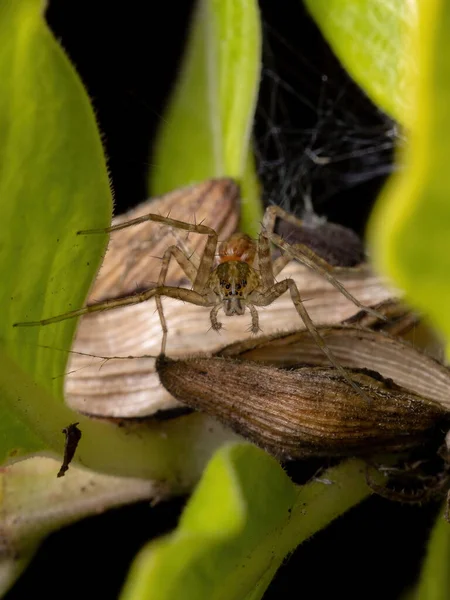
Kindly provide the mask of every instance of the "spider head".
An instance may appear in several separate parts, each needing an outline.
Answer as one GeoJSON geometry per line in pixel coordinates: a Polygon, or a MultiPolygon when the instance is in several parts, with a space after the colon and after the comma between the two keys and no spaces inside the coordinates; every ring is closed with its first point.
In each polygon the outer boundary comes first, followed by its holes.
{"type": "Polygon", "coordinates": [[[224,311],[227,316],[236,315],[243,315],[245,311],[246,297],[260,285],[260,279],[258,273],[247,263],[239,261],[228,261],[218,265],[211,275],[210,281],[211,287],[216,294],[220,299],[224,311]]]}

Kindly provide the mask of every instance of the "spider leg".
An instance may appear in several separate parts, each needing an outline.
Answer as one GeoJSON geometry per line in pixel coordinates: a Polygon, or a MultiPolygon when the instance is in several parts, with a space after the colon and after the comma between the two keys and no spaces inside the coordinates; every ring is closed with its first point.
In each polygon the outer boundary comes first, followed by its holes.
{"type": "Polygon", "coordinates": [[[139,240],[128,245],[127,252],[127,256],[124,264],[122,270],[122,272],[117,283],[116,284],[113,289],[117,295],[122,291],[122,287],[125,281],[130,269],[135,263],[137,260],[137,256],[142,253],[149,250],[152,246],[152,240],[139,240]]]}
{"type": "Polygon", "coordinates": [[[270,239],[273,243],[284,250],[287,254],[296,259],[324,277],[350,301],[361,310],[366,312],[383,321],[388,320],[383,314],[369,307],[365,306],[346,289],[334,276],[331,272],[334,269],[328,263],[318,256],[306,246],[299,244],[293,246],[286,242],[276,234],[271,234],[270,239]]]}
{"type": "Polygon", "coordinates": [[[303,220],[302,220],[286,211],[278,206],[270,205],[266,210],[264,215],[262,224],[265,231],[271,234],[275,231],[275,227],[276,219],[279,218],[299,228],[303,226],[303,220]]]}
{"type": "Polygon", "coordinates": [[[201,224],[191,224],[155,214],[148,214],[141,217],[103,229],[82,230],[76,233],[81,234],[90,234],[109,233],[149,221],[161,223],[170,227],[190,232],[208,235],[208,239],[199,264],[196,277],[194,281],[193,288],[196,292],[202,293],[205,286],[213,264],[218,238],[218,234],[211,228],[201,224]]]}
{"type": "Polygon", "coordinates": [[[271,255],[271,251],[270,242],[266,234],[264,229],[262,229],[259,235],[257,246],[257,253],[259,270],[263,289],[269,289],[274,285],[275,281],[273,269],[273,263],[271,255]]]}
{"type": "Polygon", "coordinates": [[[261,330],[259,324],[259,317],[258,312],[253,304],[248,304],[247,307],[249,308],[251,315],[252,318],[251,331],[253,334],[256,334],[261,330]]]}
{"type": "MultiPolygon", "coordinates": [[[[263,229],[267,238],[277,246],[286,252],[291,259],[295,259],[304,264],[324,277],[350,301],[359,308],[379,319],[386,321],[386,317],[377,311],[360,303],[336,278],[333,273],[343,273],[349,270],[346,268],[334,267],[304,244],[298,244],[292,245],[285,241],[278,235],[274,233],[276,219],[279,218],[298,227],[303,226],[303,221],[295,216],[287,212],[278,206],[269,206],[266,210],[263,220],[263,229]]],[[[274,275],[277,275],[289,261],[284,255],[276,260],[273,269],[274,275]]]]}
{"type": "MultiPolygon", "coordinates": [[[[387,485],[381,485],[376,482],[370,474],[369,466],[381,472],[380,467],[369,463],[366,466],[366,483],[371,490],[377,494],[389,500],[408,503],[422,503],[427,502],[440,495],[448,485],[448,477],[431,476],[429,477],[420,477],[418,474],[415,479],[417,483],[422,483],[422,487],[414,490],[408,491],[404,490],[400,491],[393,489],[387,485]]],[[[444,517],[448,521],[448,505],[450,492],[446,492],[447,504],[444,517]]]]}
{"type": "MultiPolygon", "coordinates": [[[[128,255],[119,280],[117,284],[118,289],[120,289],[126,278],[130,268],[134,264],[137,255],[146,251],[152,248],[154,243],[153,239],[146,239],[133,242],[128,245],[128,255]]],[[[195,267],[195,273],[200,265],[200,259],[198,255],[181,235],[179,230],[175,229],[171,229],[171,232],[175,239],[178,246],[191,264],[195,267]]],[[[186,269],[178,261],[182,269],[187,273],[186,269]]],[[[193,283],[195,277],[194,275],[194,279],[190,278],[193,283]]]]}
{"type": "Polygon", "coordinates": [[[278,257],[273,261],[273,272],[275,278],[284,268],[287,264],[293,260],[291,256],[283,255],[282,255],[278,257]]]}
{"type": "Polygon", "coordinates": [[[212,304],[208,297],[189,289],[169,286],[158,286],[140,293],[127,296],[120,298],[108,300],[100,303],[91,305],[56,316],[38,321],[14,323],[13,327],[34,326],[42,326],[51,324],[78,317],[95,312],[101,312],[144,302],[155,296],[162,296],[169,297],[196,305],[201,306],[208,307],[212,304]]]}
{"type": "Polygon", "coordinates": [[[345,370],[339,363],[331,352],[312,321],[301,299],[296,283],[293,279],[287,279],[275,284],[270,288],[264,291],[255,291],[250,295],[249,299],[255,306],[265,306],[269,305],[285,292],[289,290],[293,304],[313,339],[328,359],[332,365],[354,390],[368,402],[371,402],[370,398],[364,392],[349,376],[345,370]]]}
{"type": "Polygon", "coordinates": [[[222,323],[218,321],[217,314],[222,306],[220,303],[215,306],[214,306],[211,311],[210,315],[210,319],[212,327],[213,330],[218,331],[223,328],[222,327],[222,323]]]}
{"type": "Polygon", "coordinates": [[[168,247],[164,254],[161,263],[161,267],[158,279],[157,285],[162,287],[165,283],[171,258],[175,258],[181,268],[192,283],[194,282],[197,274],[197,270],[188,257],[176,245],[168,247]]]}
{"type": "Polygon", "coordinates": [[[196,251],[193,249],[187,240],[187,238],[182,237],[181,232],[177,229],[172,229],[171,232],[176,240],[178,246],[193,265],[198,270],[200,263],[200,258],[196,251]]]}
{"type": "MultiPolygon", "coordinates": [[[[192,264],[187,256],[178,247],[173,245],[166,250],[162,259],[161,267],[157,283],[158,289],[164,286],[172,256],[176,260],[191,282],[194,282],[197,274],[197,270],[192,264]]],[[[161,353],[165,354],[168,330],[160,294],[156,294],[155,297],[156,304],[163,334],[161,348],[161,353]]]]}

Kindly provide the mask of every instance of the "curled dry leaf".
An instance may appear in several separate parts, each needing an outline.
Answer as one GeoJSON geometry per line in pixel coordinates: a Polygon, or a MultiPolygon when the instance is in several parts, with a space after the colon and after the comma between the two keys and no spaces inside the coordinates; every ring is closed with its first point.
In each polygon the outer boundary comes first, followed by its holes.
{"type": "Polygon", "coordinates": [[[450,424],[450,371],[437,361],[408,344],[385,333],[354,326],[320,327],[321,335],[339,362],[372,400],[369,404],[359,395],[328,365],[325,357],[306,331],[278,334],[235,343],[217,352],[216,356],[173,361],[165,357],[157,359],[157,367],[162,383],[177,399],[216,418],[237,432],[278,456],[286,458],[301,458],[308,455],[369,455],[378,452],[393,452],[406,450],[433,439],[436,432],[441,437],[450,424]]]}
{"type": "MultiPolygon", "coordinates": [[[[181,407],[160,384],[152,357],[129,360],[104,360],[83,356],[71,355],[65,389],[67,401],[71,407],[83,413],[98,416],[122,418],[143,417],[181,407]]],[[[134,289],[141,289],[157,279],[162,254],[167,247],[181,242],[169,229],[153,223],[147,223],[114,233],[100,273],[89,299],[91,303],[107,297],[124,295],[134,289]]],[[[123,357],[159,354],[162,334],[154,299],[142,304],[86,316],[81,321],[73,350],[93,355],[123,357]]],[[[176,191],[144,204],[114,222],[124,221],[151,212],[186,221],[201,221],[218,231],[221,239],[225,239],[236,229],[239,211],[237,186],[230,179],[217,179],[176,191]]],[[[175,300],[164,298],[163,303],[169,331],[167,354],[173,358],[200,352],[214,352],[223,345],[248,338],[248,322],[245,317],[228,317],[225,329],[218,334],[210,329],[209,311],[189,304],[181,305],[175,300]]],[[[354,315],[357,309],[328,282],[303,265],[292,262],[282,271],[282,276],[291,277],[296,281],[312,319],[317,324],[334,324],[354,315]]],[[[347,289],[365,305],[374,305],[393,295],[365,264],[353,269],[345,269],[337,276],[347,289]]],[[[303,326],[289,296],[285,295],[260,312],[260,324],[264,335],[303,326]]],[[[167,280],[170,285],[188,285],[176,267],[172,269],[167,280]]],[[[205,241],[201,236],[190,234],[188,244],[200,251],[205,241]]]]}
{"type": "MultiPolygon", "coordinates": [[[[349,326],[320,327],[319,331],[330,349],[344,368],[367,369],[375,371],[385,378],[391,379],[398,385],[413,393],[438,402],[450,411],[450,371],[438,361],[409,344],[384,332],[349,326]]],[[[286,368],[304,364],[319,366],[328,366],[326,359],[305,330],[265,336],[255,340],[250,339],[230,345],[217,352],[217,356],[257,362],[268,365],[286,368]]]]}
{"type": "Polygon", "coordinates": [[[363,389],[370,402],[357,393],[342,376],[330,367],[305,367],[288,370],[227,358],[195,358],[175,361],[161,355],[157,361],[158,373],[162,383],[173,396],[194,408],[204,411],[263,448],[281,458],[298,459],[308,456],[352,456],[371,455],[378,452],[394,452],[407,450],[428,441],[437,430],[448,428],[450,417],[448,410],[437,402],[416,394],[373,371],[363,370],[349,370],[349,377],[363,389]]]}

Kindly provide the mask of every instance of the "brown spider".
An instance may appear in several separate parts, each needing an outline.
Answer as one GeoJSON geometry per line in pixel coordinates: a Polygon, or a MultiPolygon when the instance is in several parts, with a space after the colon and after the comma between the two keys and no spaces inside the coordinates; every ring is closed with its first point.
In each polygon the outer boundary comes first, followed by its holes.
{"type": "Polygon", "coordinates": [[[255,334],[260,330],[257,308],[270,305],[287,290],[299,315],[313,338],[332,364],[350,384],[354,388],[368,400],[365,394],[349,377],[328,348],[312,321],[302,301],[295,281],[291,278],[276,282],[275,278],[292,259],[296,259],[323,276],[360,309],[370,313],[380,319],[386,320],[383,315],[361,304],[332,274],[334,268],[303,244],[290,245],[273,231],[277,217],[300,227],[303,222],[279,207],[271,206],[266,210],[258,240],[256,244],[248,235],[237,233],[218,246],[218,234],[212,229],[202,224],[191,224],[154,214],[150,214],[104,229],[95,229],[76,232],[80,234],[90,234],[109,233],[149,221],[157,222],[176,229],[208,235],[208,239],[202,255],[190,252],[185,242],[180,242],[182,249],[175,245],[170,246],[164,253],[157,285],[145,291],[91,305],[40,321],[15,323],[14,326],[42,326],[91,313],[140,303],[155,298],[163,332],[161,354],[165,352],[168,331],[161,300],[163,296],[173,298],[196,305],[211,308],[210,317],[212,328],[218,332],[223,325],[218,319],[218,312],[222,308],[226,316],[243,315],[248,307],[251,315],[251,331],[255,334]],[[192,283],[192,289],[164,285],[171,257],[173,256],[192,283]],[[273,261],[271,256],[271,242],[286,253],[273,261]],[[217,249],[218,265],[214,266],[217,249]]]}

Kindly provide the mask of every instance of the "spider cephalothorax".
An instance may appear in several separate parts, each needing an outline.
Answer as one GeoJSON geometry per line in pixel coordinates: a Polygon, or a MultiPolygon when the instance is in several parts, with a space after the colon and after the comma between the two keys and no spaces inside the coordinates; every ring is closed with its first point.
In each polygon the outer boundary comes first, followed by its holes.
{"type": "Polygon", "coordinates": [[[218,265],[211,274],[208,282],[211,288],[217,296],[219,301],[222,305],[224,312],[227,316],[244,314],[247,303],[250,295],[260,284],[260,278],[256,270],[246,263],[235,261],[229,261],[218,265]]]}
{"type": "Polygon", "coordinates": [[[372,313],[378,318],[384,319],[383,315],[364,306],[348,292],[345,288],[332,274],[333,268],[310,249],[302,244],[290,245],[274,233],[276,217],[299,226],[303,223],[277,206],[269,206],[265,213],[261,230],[257,242],[243,234],[235,234],[218,246],[218,233],[204,224],[191,224],[154,214],[150,214],[104,229],[82,231],[78,234],[90,234],[109,233],[148,221],[157,222],[179,230],[207,235],[207,240],[202,256],[174,245],[167,248],[163,257],[157,285],[145,291],[128,296],[109,300],[40,321],[16,323],[15,326],[46,325],[93,312],[102,311],[139,303],[155,298],[163,332],[161,353],[165,353],[168,332],[161,297],[169,297],[200,306],[211,308],[210,317],[213,330],[219,330],[222,326],[217,317],[218,312],[222,307],[226,316],[243,315],[248,307],[252,318],[251,331],[256,334],[259,330],[258,312],[256,308],[270,305],[280,296],[288,291],[296,310],[313,338],[332,364],[337,369],[350,385],[365,395],[350,379],[345,371],[336,360],[319,333],[303,304],[295,281],[289,278],[276,282],[275,278],[292,259],[298,260],[324,277],[359,308],[372,313]],[[165,285],[170,261],[174,257],[192,284],[192,289],[165,285]],[[271,242],[285,253],[274,260],[271,254],[271,242]],[[213,263],[217,256],[218,266],[213,263]]]}
{"type": "MultiPolygon", "coordinates": [[[[222,307],[226,316],[241,315],[245,313],[246,307],[251,305],[251,293],[261,286],[261,278],[259,274],[252,266],[256,253],[256,244],[250,237],[244,234],[234,234],[230,239],[220,245],[218,253],[219,264],[213,270],[208,278],[207,285],[215,294],[217,303],[213,310],[214,315],[211,319],[214,329],[220,329],[221,325],[216,318],[218,310],[222,307]]],[[[254,326],[253,322],[252,331],[254,326]]]]}

